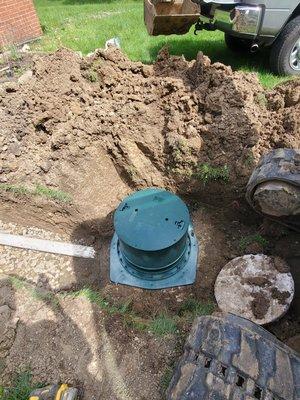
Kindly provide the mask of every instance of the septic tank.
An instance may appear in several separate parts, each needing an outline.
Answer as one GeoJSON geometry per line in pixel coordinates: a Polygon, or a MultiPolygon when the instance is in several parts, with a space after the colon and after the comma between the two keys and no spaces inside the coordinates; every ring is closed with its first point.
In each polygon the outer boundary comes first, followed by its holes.
{"type": "Polygon", "coordinates": [[[115,232],[111,243],[110,260],[110,280],[116,283],[150,289],[158,289],[186,285],[194,283],[196,276],[198,245],[192,226],[188,209],[184,202],[176,195],[163,189],[155,188],[150,188],[136,192],[124,199],[118,207],[114,215],[114,224],[115,232]]]}

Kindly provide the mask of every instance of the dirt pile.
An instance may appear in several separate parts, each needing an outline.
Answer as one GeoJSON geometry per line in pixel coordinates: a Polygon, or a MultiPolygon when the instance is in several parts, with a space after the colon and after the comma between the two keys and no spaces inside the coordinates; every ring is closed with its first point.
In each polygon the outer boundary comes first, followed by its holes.
{"type": "Polygon", "coordinates": [[[255,163],[261,154],[270,148],[281,146],[290,147],[299,146],[300,136],[299,118],[300,100],[300,81],[288,83],[268,93],[263,90],[255,75],[236,72],[219,63],[212,64],[208,58],[199,53],[196,61],[188,62],[180,57],[170,57],[167,51],[163,48],[155,65],[144,65],[139,62],[131,62],[118,50],[112,48],[107,51],[100,50],[87,59],[65,49],[49,55],[35,57],[31,77],[29,73],[16,82],[3,84],[0,88],[0,140],[1,156],[0,183],[31,186],[37,182],[50,187],[58,187],[72,194],[76,205],[85,204],[85,213],[89,215],[86,199],[94,199],[93,203],[102,204],[102,208],[110,208],[131,189],[147,186],[162,186],[183,192],[196,192],[206,183],[205,192],[209,193],[212,186],[214,192],[236,196],[236,188],[241,192],[255,163]],[[207,164],[216,169],[207,171],[207,164]],[[224,185],[229,180],[230,185],[224,185]]]}

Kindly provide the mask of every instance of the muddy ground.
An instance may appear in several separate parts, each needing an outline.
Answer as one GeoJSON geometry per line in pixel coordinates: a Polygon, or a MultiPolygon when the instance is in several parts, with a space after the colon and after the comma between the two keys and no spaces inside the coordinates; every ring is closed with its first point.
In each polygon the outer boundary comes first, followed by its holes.
{"type": "MultiPolygon", "coordinates": [[[[4,230],[42,237],[43,233],[34,229],[41,228],[65,240],[93,245],[97,253],[96,260],[40,258],[32,253],[13,252],[7,248],[1,248],[1,271],[0,304],[7,331],[7,340],[0,343],[1,374],[4,382],[9,383],[14,372],[27,366],[32,370],[36,381],[55,381],[61,379],[83,386],[89,399],[163,399],[163,381],[166,372],[177,359],[190,324],[188,318],[181,319],[182,304],[191,298],[203,303],[214,302],[213,287],[218,272],[231,259],[239,255],[262,253],[282,257],[288,262],[297,280],[300,253],[299,234],[265,221],[251,210],[244,200],[245,185],[259,157],[270,149],[280,147],[300,147],[300,80],[289,82],[271,91],[263,90],[255,75],[236,72],[219,63],[213,64],[201,53],[195,61],[189,62],[179,57],[171,57],[164,48],[153,66],[130,61],[118,50],[98,51],[90,58],[83,58],[73,52],[63,49],[53,54],[33,57],[32,73],[27,73],[18,80],[0,84],[0,217],[4,230]],[[178,193],[189,205],[196,234],[201,246],[196,284],[190,287],[154,292],[114,285],[109,282],[109,246],[113,231],[112,218],[114,209],[125,196],[135,190],[151,186],[159,186],[178,193]],[[121,306],[130,301],[131,313],[146,322],[164,312],[176,319],[178,330],[161,338],[131,323],[120,313],[111,313],[82,298],[58,297],[63,293],[89,286],[98,291],[110,304],[121,306]],[[48,295],[33,300],[26,288],[13,285],[9,279],[11,275],[55,296],[55,308],[48,295]],[[217,174],[204,174],[203,165],[214,168],[217,174]],[[256,239],[258,234],[266,239],[262,242],[256,239]]],[[[296,299],[288,314],[282,319],[268,328],[284,341],[300,333],[296,299]]]]}

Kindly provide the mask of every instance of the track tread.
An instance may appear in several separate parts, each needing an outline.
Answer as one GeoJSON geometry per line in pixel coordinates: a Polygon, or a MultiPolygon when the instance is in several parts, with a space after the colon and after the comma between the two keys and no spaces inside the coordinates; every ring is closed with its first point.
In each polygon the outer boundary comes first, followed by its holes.
{"type": "Polygon", "coordinates": [[[258,400],[294,400],[299,399],[300,361],[299,355],[280,342],[271,334],[255,324],[240,317],[229,314],[225,316],[201,317],[196,320],[185,346],[183,355],[176,368],[167,393],[167,400],[190,400],[194,399],[203,400],[258,400]]]}

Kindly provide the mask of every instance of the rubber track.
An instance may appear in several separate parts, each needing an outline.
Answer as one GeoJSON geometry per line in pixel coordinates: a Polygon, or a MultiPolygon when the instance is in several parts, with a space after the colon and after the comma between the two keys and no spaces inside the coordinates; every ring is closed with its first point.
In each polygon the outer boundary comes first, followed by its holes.
{"type": "MultiPolygon", "coordinates": [[[[258,185],[264,182],[273,181],[277,181],[286,182],[297,187],[300,187],[300,150],[288,149],[284,149],[276,149],[263,156],[251,176],[247,185],[246,198],[248,202],[257,212],[261,213],[254,201],[253,196],[258,185]]],[[[290,228],[300,232],[300,220],[299,216],[296,216],[276,218],[270,217],[266,215],[266,217],[281,223],[290,228]]]]}
{"type": "Polygon", "coordinates": [[[177,366],[167,393],[167,400],[258,400],[295,400],[300,398],[300,356],[275,338],[275,337],[261,327],[249,321],[231,314],[224,315],[200,317],[195,321],[190,335],[184,347],[184,353],[177,366]]]}

